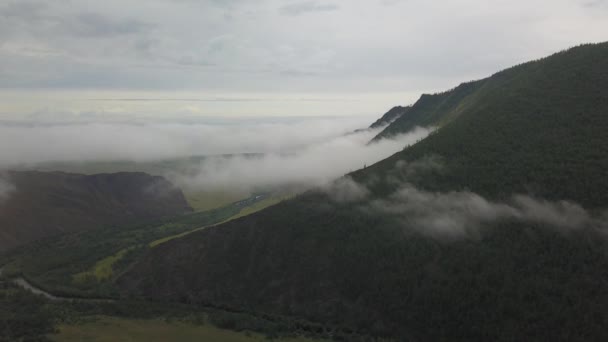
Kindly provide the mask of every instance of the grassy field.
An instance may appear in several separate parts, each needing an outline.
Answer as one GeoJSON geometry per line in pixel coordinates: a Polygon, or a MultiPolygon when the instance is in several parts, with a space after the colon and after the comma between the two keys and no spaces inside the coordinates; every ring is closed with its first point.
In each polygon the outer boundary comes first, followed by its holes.
{"type": "Polygon", "coordinates": [[[113,264],[122,259],[133,247],[130,247],[125,249],[121,250],[115,254],[105,258],[99,261],[95,264],[91,270],[84,272],[79,273],[74,275],[74,281],[82,281],[89,277],[93,277],[99,280],[103,280],[110,279],[113,274],[113,264]]]}
{"type": "Polygon", "coordinates": [[[293,194],[284,194],[282,195],[274,195],[247,207],[243,208],[239,213],[227,220],[228,221],[232,220],[252,214],[279,203],[282,201],[293,197],[293,194]]]}
{"type": "Polygon", "coordinates": [[[205,191],[195,191],[183,190],[185,198],[190,206],[196,211],[205,211],[219,208],[247,198],[252,195],[247,193],[243,193],[220,191],[211,192],[205,191]]]}
{"type": "MultiPolygon", "coordinates": [[[[262,335],[237,332],[220,329],[209,324],[201,325],[188,324],[180,322],[167,322],[160,320],[140,320],[109,317],[99,317],[96,321],[74,325],[60,325],[58,334],[48,336],[55,342],[74,342],[78,341],[103,342],[126,341],[132,342],[181,341],[186,342],[190,341],[229,342],[242,342],[263,341],[268,340],[262,335]]],[[[289,338],[278,340],[289,342],[305,342],[314,340],[305,338],[289,338]]]]}
{"type": "MultiPolygon", "coordinates": [[[[189,231],[174,235],[165,237],[151,242],[148,246],[152,248],[157,246],[161,244],[190,234],[195,232],[206,228],[210,226],[206,226],[204,227],[200,227],[189,231]]],[[[228,220],[218,223],[216,224],[220,224],[229,221],[229,218],[228,220]]]]}

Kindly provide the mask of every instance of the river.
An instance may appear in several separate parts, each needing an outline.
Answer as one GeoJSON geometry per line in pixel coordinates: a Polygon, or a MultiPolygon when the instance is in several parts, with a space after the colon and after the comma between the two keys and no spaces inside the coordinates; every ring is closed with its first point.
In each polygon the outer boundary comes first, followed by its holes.
{"type": "MultiPolygon", "coordinates": [[[[76,301],[99,302],[113,302],[116,300],[108,299],[85,298],[73,297],[68,297],[56,296],[48,292],[33,285],[24,278],[22,277],[11,279],[6,280],[34,294],[42,296],[50,300],[55,301],[76,301]]],[[[1,279],[4,267],[0,267],[0,277],[1,279]]]]}

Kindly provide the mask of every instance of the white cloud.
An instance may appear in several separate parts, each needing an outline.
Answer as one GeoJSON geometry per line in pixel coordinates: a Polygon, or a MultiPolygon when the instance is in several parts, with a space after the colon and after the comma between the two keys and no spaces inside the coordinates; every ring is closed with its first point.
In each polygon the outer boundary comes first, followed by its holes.
{"type": "MultiPolygon", "coordinates": [[[[552,201],[523,194],[514,194],[509,198],[501,200],[491,200],[470,191],[433,192],[424,190],[413,185],[418,176],[436,172],[448,172],[443,167],[442,159],[437,156],[428,156],[419,160],[408,163],[402,160],[397,161],[394,168],[381,176],[376,174],[364,183],[357,183],[348,177],[339,179],[321,188],[334,202],[350,204],[369,215],[379,215],[385,220],[391,220],[406,231],[413,231],[436,238],[446,239],[478,238],[481,229],[487,229],[497,222],[521,222],[532,225],[552,228],[562,233],[566,233],[586,228],[595,229],[600,232],[606,232],[608,228],[608,210],[587,210],[575,202],[564,200],[552,201]],[[374,187],[377,182],[385,182],[395,190],[386,197],[372,197],[370,187],[374,187]]],[[[499,229],[509,229],[498,225],[499,229]]]]}
{"type": "Polygon", "coordinates": [[[509,200],[502,202],[489,200],[475,193],[467,191],[458,191],[441,193],[424,191],[409,184],[402,184],[394,194],[387,199],[375,200],[369,205],[362,206],[362,210],[380,213],[397,220],[406,229],[412,229],[427,235],[443,238],[458,238],[476,236],[478,231],[489,224],[499,221],[515,221],[539,224],[557,229],[565,232],[585,228],[608,228],[608,221],[605,215],[594,215],[578,204],[568,201],[550,201],[519,194],[515,195],[509,200]]]}
{"type": "MultiPolygon", "coordinates": [[[[102,121],[94,115],[71,121],[59,121],[53,120],[43,124],[40,117],[32,121],[0,124],[0,166],[7,166],[25,163],[36,163],[48,161],[121,160],[145,161],[184,156],[248,153],[269,153],[277,155],[297,151],[330,141],[343,134],[368,125],[368,117],[342,118],[285,118],[259,117],[235,119],[223,118],[192,118],[182,121],[176,118],[163,120],[147,119],[143,121],[122,122],[102,121]]],[[[351,140],[343,141],[338,140],[336,144],[348,144],[351,140]]]]}
{"type": "MultiPolygon", "coordinates": [[[[366,145],[380,130],[373,130],[338,136],[321,142],[313,143],[288,153],[270,153],[257,157],[241,157],[214,159],[203,162],[193,175],[173,175],[172,178],[183,187],[214,190],[222,190],[231,189],[240,190],[244,189],[249,190],[259,187],[264,188],[287,185],[322,186],[343,175],[379,161],[401,150],[406,146],[427,136],[430,130],[418,128],[411,132],[401,135],[389,140],[383,140],[378,143],[366,145]]],[[[343,180],[334,195],[339,199],[359,197],[365,195],[343,180]]]]}

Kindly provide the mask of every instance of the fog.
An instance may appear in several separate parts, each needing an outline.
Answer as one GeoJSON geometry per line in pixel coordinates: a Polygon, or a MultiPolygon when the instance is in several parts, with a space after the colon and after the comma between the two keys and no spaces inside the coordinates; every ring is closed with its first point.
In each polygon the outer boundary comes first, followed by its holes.
{"type": "Polygon", "coordinates": [[[445,172],[441,158],[437,156],[431,156],[409,163],[402,160],[396,162],[395,167],[381,179],[375,178],[363,184],[354,181],[348,177],[344,177],[321,188],[334,201],[340,203],[350,203],[369,215],[379,215],[393,220],[407,230],[438,238],[465,238],[476,237],[481,229],[499,221],[515,221],[551,227],[561,232],[569,232],[585,228],[608,229],[608,210],[600,211],[590,211],[575,202],[564,200],[552,201],[523,194],[515,194],[501,201],[488,199],[472,191],[459,191],[437,192],[427,191],[414,185],[418,176],[432,172],[445,172]],[[385,182],[391,185],[395,190],[390,196],[379,198],[372,198],[372,189],[376,182],[385,182]]]}
{"type": "Polygon", "coordinates": [[[250,191],[292,185],[308,187],[322,185],[350,172],[379,161],[422,139],[429,133],[428,129],[418,128],[406,134],[372,144],[367,144],[382,129],[360,130],[375,121],[375,117],[260,117],[256,118],[220,118],[190,119],[138,122],[75,121],[24,122],[0,123],[0,166],[6,169],[23,167],[34,168],[43,162],[123,161],[148,162],[190,156],[216,156],[203,159],[200,163],[165,171],[163,175],[186,191],[250,191]]]}
{"type": "Polygon", "coordinates": [[[514,220],[538,224],[555,228],[564,231],[576,230],[586,227],[600,227],[606,225],[601,215],[595,216],[578,204],[568,201],[550,201],[531,197],[526,195],[518,194],[503,202],[489,200],[473,192],[466,191],[441,193],[424,191],[411,185],[405,185],[388,199],[373,201],[369,208],[373,211],[393,216],[402,224],[410,229],[415,229],[425,234],[444,237],[452,237],[473,236],[486,224],[503,220],[514,220]]]}
{"type": "Polygon", "coordinates": [[[3,176],[5,175],[0,174],[0,204],[7,200],[11,194],[15,189],[14,185],[9,182],[10,181],[3,176]]]}
{"type": "Polygon", "coordinates": [[[356,129],[366,127],[375,119],[370,117],[333,118],[329,117],[305,118],[261,118],[216,118],[135,122],[109,122],[101,121],[83,122],[77,121],[42,123],[23,122],[11,123],[0,123],[0,166],[7,167],[20,164],[30,164],[54,161],[83,161],[118,160],[147,161],[189,156],[248,153],[290,153],[310,145],[322,143],[356,129]]]}
{"type": "Polygon", "coordinates": [[[406,134],[397,136],[393,139],[386,139],[374,144],[366,144],[381,130],[368,130],[339,136],[320,142],[310,144],[289,153],[279,153],[273,152],[253,157],[240,156],[228,158],[215,158],[202,162],[193,174],[187,175],[176,174],[168,176],[185,189],[194,188],[216,191],[221,190],[253,190],[258,187],[267,188],[275,186],[296,185],[309,187],[323,185],[343,175],[379,161],[426,137],[429,133],[430,129],[418,128],[406,134]]]}
{"type": "MultiPolygon", "coordinates": [[[[567,201],[550,201],[517,194],[504,201],[490,200],[470,191],[440,192],[428,192],[415,186],[418,177],[431,172],[446,172],[441,157],[431,156],[412,162],[398,161],[393,169],[385,174],[383,179],[373,179],[389,183],[395,190],[391,196],[380,199],[371,199],[372,189],[341,176],[377,162],[425,138],[433,129],[417,128],[407,133],[372,144],[367,143],[383,129],[360,129],[368,126],[375,118],[364,117],[344,118],[314,117],[258,118],[222,118],[190,119],[138,122],[110,122],[97,120],[89,121],[16,122],[0,124],[0,164],[4,169],[53,161],[129,161],[144,162],[191,156],[210,156],[201,160],[193,161],[186,168],[167,169],[163,175],[186,191],[233,192],[241,193],[292,186],[301,188],[322,187],[334,201],[354,203],[370,213],[389,215],[405,227],[433,236],[458,237],[474,235],[480,227],[501,220],[516,220],[542,224],[564,230],[606,226],[606,215],[591,213],[578,204],[567,201]]],[[[16,188],[6,179],[0,176],[0,201],[5,201],[16,188]]]]}

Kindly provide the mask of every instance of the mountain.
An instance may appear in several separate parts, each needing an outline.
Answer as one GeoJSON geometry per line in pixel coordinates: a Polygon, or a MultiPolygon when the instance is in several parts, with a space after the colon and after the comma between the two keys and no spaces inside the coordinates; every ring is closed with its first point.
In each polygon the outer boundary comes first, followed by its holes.
{"type": "Polygon", "coordinates": [[[481,88],[487,79],[477,81],[464,83],[453,89],[448,91],[436,94],[423,94],[417,102],[405,113],[397,118],[371,141],[377,141],[383,138],[389,138],[398,134],[407,132],[417,126],[426,127],[437,126],[451,118],[457,116],[467,105],[467,98],[481,88]]]}
{"type": "Polygon", "coordinates": [[[0,198],[0,252],[34,240],[61,233],[93,229],[110,225],[118,225],[185,213],[191,211],[181,191],[163,178],[142,173],[123,173],[84,175],[58,172],[10,171],[2,175],[2,182],[7,189],[4,199],[0,198]]]}
{"type": "Polygon", "coordinates": [[[380,118],[378,120],[371,124],[369,128],[373,129],[382,127],[387,126],[395,121],[408,112],[411,108],[410,106],[404,107],[400,106],[396,106],[392,108],[380,118]]]}
{"type": "Polygon", "coordinates": [[[584,98],[596,97],[581,105],[580,109],[597,104],[599,90],[595,81],[604,77],[605,71],[597,59],[603,58],[600,46],[588,45],[560,53],[545,59],[513,67],[481,80],[463,83],[451,90],[436,94],[423,94],[406,114],[400,117],[382,131],[374,140],[385,138],[408,131],[417,126],[442,126],[464,113],[479,111],[502,111],[506,108],[512,108],[521,113],[525,110],[526,115],[535,115],[535,111],[540,112],[559,109],[555,107],[588,90],[593,92],[584,98]],[[556,101],[551,103],[545,98],[540,98],[547,95],[556,101]],[[582,65],[582,59],[586,59],[590,64],[586,66],[582,65]],[[583,87],[576,89],[576,84],[583,87]],[[490,105],[494,108],[485,108],[490,105]],[[530,105],[534,108],[525,108],[530,105]],[[597,72],[594,76],[590,73],[597,72]]]}
{"type": "Polygon", "coordinates": [[[382,337],[418,341],[513,341],[528,340],[583,341],[608,339],[608,294],[605,290],[608,280],[608,250],[606,208],[608,204],[608,138],[608,92],[608,43],[580,46],[540,60],[510,68],[483,80],[466,83],[446,93],[423,96],[409,111],[387,127],[381,136],[397,134],[418,126],[430,125],[440,127],[427,138],[381,162],[354,173],[327,188],[311,191],[258,213],[175,240],[154,248],[116,282],[126,294],[153,299],[224,307],[239,310],[300,317],[382,337]]]}
{"type": "MultiPolygon", "coordinates": [[[[398,160],[413,162],[430,155],[441,156],[447,172],[427,174],[416,183],[427,190],[442,191],[467,189],[492,198],[505,198],[514,193],[528,193],[541,198],[556,200],[572,200],[588,207],[602,207],[608,205],[608,180],[604,175],[608,162],[608,146],[603,132],[608,128],[608,97],[604,89],[608,84],[608,43],[578,47],[546,58],[507,69],[481,81],[466,83],[442,95],[449,98],[461,97],[464,87],[474,87],[479,89],[466,96],[458,103],[448,106],[445,112],[435,112],[424,119],[416,119],[413,125],[423,125],[430,120],[440,130],[423,141],[375,165],[371,169],[356,173],[353,177],[362,180],[370,175],[388,172],[398,160]]],[[[388,126],[385,131],[402,127],[405,116],[388,126]]],[[[427,97],[423,96],[406,116],[412,115],[422,102],[426,103],[427,97]]],[[[389,186],[376,191],[387,193],[393,189],[389,186]]]]}

